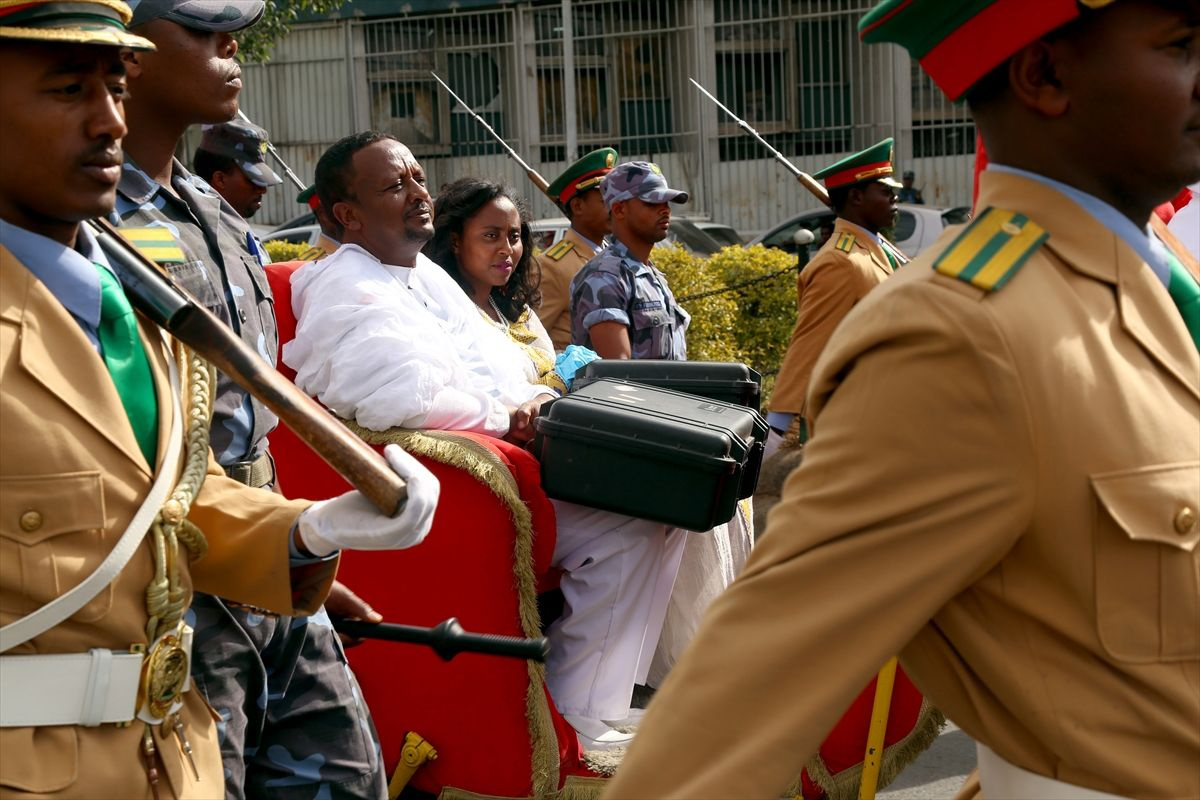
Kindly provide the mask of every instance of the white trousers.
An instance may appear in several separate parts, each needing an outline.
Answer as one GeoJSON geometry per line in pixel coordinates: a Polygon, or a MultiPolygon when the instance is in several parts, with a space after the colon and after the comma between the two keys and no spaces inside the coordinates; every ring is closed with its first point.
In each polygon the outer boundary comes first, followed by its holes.
{"type": "Polygon", "coordinates": [[[645,682],[649,687],[659,688],[696,633],[710,604],[727,588],[741,572],[753,544],[753,519],[749,501],[741,501],[733,519],[704,533],[686,532],[684,553],[669,603],[662,632],[645,682]]]}
{"type": "Polygon", "coordinates": [[[564,615],[549,627],[550,650],[546,670],[548,687],[560,713],[604,720],[617,720],[627,718],[634,684],[646,678],[662,627],[685,545],[684,533],[656,523],[556,500],[557,536],[553,565],[566,571],[559,585],[565,600],[564,615]]]}
{"type": "Polygon", "coordinates": [[[1124,797],[1076,786],[1028,771],[1009,762],[981,743],[976,742],[978,764],[981,788],[987,800],[1130,800],[1124,797]]]}

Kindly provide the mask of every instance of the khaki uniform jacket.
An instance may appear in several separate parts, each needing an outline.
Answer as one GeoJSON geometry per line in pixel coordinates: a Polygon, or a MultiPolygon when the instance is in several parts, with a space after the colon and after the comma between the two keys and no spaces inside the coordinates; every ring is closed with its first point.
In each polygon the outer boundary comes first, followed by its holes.
{"type": "Polygon", "coordinates": [[[1076,785],[1136,798],[1200,797],[1200,607],[1200,356],[1161,282],[1125,242],[1059,193],[1025,177],[985,172],[978,205],[1025,213],[1050,236],[1000,290],[989,293],[931,270],[931,263],[959,232],[956,228],[860,304],[834,336],[818,364],[809,400],[816,424],[802,465],[791,474],[741,577],[711,607],[697,636],[656,697],[605,798],[777,798],[875,671],[894,653],[921,690],[967,733],[1020,767],[1076,785]]]}
{"type": "Polygon", "coordinates": [[[538,257],[541,273],[540,289],[542,297],[541,304],[535,311],[549,333],[555,350],[561,353],[572,341],[570,302],[570,287],[572,279],[595,254],[589,244],[572,228],[568,228],[562,239],[538,257]],[[568,242],[570,246],[564,246],[561,242],[568,242]]]}
{"type": "Polygon", "coordinates": [[[837,327],[855,305],[893,272],[881,246],[856,225],[839,218],[830,238],[797,277],[797,320],[770,400],[770,410],[774,412],[801,414],[805,411],[804,400],[816,362],[837,327]],[[838,243],[845,237],[853,238],[848,251],[839,248],[838,243]]]}
{"type": "MultiPolygon", "coordinates": [[[[7,624],[35,610],[90,575],[119,538],[153,482],[109,373],[77,322],[42,284],[6,250],[0,248],[0,547],[0,624],[7,624]]],[[[249,489],[225,477],[210,455],[209,473],[189,517],[208,537],[208,554],[183,568],[184,583],[199,590],[289,614],[312,613],[324,598],[337,564],[333,561],[290,572],[287,540],[298,513],[307,505],[265,491],[249,489]]],[[[139,748],[145,724],[136,720],[131,726],[0,728],[0,795],[56,792],[55,797],[134,798],[151,796],[139,748]]],[[[154,573],[149,538],[113,582],[67,621],[4,654],[82,653],[93,647],[123,650],[146,641],[145,590],[154,573]]],[[[186,692],[183,719],[203,781],[196,783],[173,736],[156,738],[163,765],[159,786],[162,797],[224,797],[224,784],[213,714],[198,691],[186,692]]],[[[160,424],[158,459],[162,459],[174,409],[167,380],[166,349],[156,328],[142,321],[142,334],[157,389],[160,424]]]]}

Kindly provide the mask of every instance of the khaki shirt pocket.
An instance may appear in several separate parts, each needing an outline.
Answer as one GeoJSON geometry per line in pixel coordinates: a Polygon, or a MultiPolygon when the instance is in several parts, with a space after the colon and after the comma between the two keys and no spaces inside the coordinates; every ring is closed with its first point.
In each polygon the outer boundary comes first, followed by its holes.
{"type": "Polygon", "coordinates": [[[73,726],[46,726],[40,727],[5,728],[0,730],[0,787],[35,793],[46,793],[60,791],[73,785],[78,777],[78,743],[77,728],[73,726]]]}
{"type": "MultiPolygon", "coordinates": [[[[111,549],[122,531],[106,531],[104,499],[100,471],[30,476],[6,476],[0,479],[0,587],[0,612],[19,617],[30,613],[76,585],[94,571],[111,549]]],[[[112,602],[111,583],[73,616],[83,622],[95,621],[108,612],[112,602]]]]}
{"type": "Polygon", "coordinates": [[[1200,658],[1200,523],[1200,462],[1151,466],[1090,476],[1096,499],[1094,532],[1096,617],[1099,640],[1106,651],[1119,660],[1136,663],[1186,660],[1200,658]]]}

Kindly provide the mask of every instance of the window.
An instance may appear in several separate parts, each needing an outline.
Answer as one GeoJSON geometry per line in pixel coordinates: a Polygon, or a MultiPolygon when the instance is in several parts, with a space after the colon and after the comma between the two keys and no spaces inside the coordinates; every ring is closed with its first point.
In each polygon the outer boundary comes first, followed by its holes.
{"type": "Polygon", "coordinates": [[[502,152],[501,146],[475,121],[469,111],[451,99],[429,74],[436,71],[464,102],[502,136],[506,135],[507,114],[502,88],[511,45],[507,12],[491,12],[414,20],[381,20],[363,24],[363,62],[368,82],[371,127],[392,134],[409,146],[417,156],[468,156],[502,152]]]}
{"type": "MultiPolygon", "coordinates": [[[[678,89],[677,40],[681,34],[680,5],[676,0],[645,0],[641,3],[613,2],[577,3],[573,9],[576,137],[581,150],[612,145],[624,154],[648,156],[674,150],[675,114],[674,94],[678,89]]],[[[533,10],[536,43],[539,119],[543,161],[561,161],[565,155],[565,100],[561,10],[548,8],[533,10]]]]}
{"type": "Polygon", "coordinates": [[[798,102],[801,153],[809,154],[840,152],[851,149],[851,97],[847,61],[849,44],[853,39],[849,16],[803,19],[797,23],[798,59],[799,63],[798,102]]]}
{"type": "Polygon", "coordinates": [[[911,70],[913,113],[913,156],[917,158],[941,156],[967,155],[975,152],[975,127],[964,104],[957,105],[948,101],[931,79],[920,67],[918,62],[914,59],[911,70]]]}

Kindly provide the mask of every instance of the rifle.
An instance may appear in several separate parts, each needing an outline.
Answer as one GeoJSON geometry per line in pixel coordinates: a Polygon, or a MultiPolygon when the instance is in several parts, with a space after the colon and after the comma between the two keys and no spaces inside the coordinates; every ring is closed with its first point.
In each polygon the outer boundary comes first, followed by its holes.
{"type": "MultiPolygon", "coordinates": [[[[287,163],[282,159],[277,150],[268,139],[265,143],[268,151],[300,191],[304,191],[308,188],[291,169],[287,163]]],[[[252,125],[254,124],[243,111],[239,108],[236,114],[245,122],[252,125]]]]}
{"type": "MultiPolygon", "coordinates": [[[[727,107],[695,80],[689,77],[689,81],[703,94],[734,120],[738,125],[764,147],[775,159],[796,177],[799,183],[826,206],[831,206],[827,189],[794,164],[785,156],[765,140],[756,130],[727,107]]],[[[911,260],[892,241],[880,236],[882,246],[891,253],[900,266],[911,260]]]]}
{"type": "Polygon", "coordinates": [[[447,662],[461,652],[488,654],[544,662],[549,652],[549,642],[545,637],[525,638],[486,634],[475,634],[464,631],[456,617],[451,617],[433,628],[385,623],[374,623],[335,616],[332,621],[336,630],[350,636],[406,643],[423,644],[432,648],[437,655],[447,662]]]}
{"type": "Polygon", "coordinates": [[[510,145],[477,113],[466,104],[436,73],[431,71],[430,73],[434,78],[449,94],[456,101],[504,148],[508,156],[517,162],[537,188],[545,194],[557,205],[556,199],[547,192],[549,184],[541,174],[522,159],[510,145]]]}
{"type": "Polygon", "coordinates": [[[241,387],[261,401],[333,468],[338,471],[382,512],[393,517],[407,497],[405,482],[392,471],[383,458],[317,403],[292,384],[239,339],[230,328],[188,294],[174,285],[159,269],[105,219],[90,221],[100,244],[134,308],[221,370],[241,387]]]}

